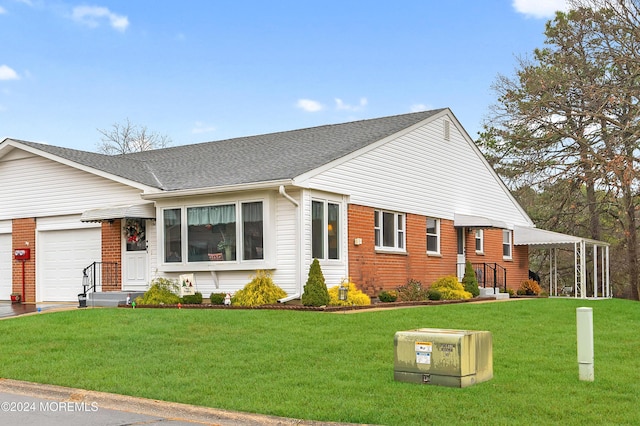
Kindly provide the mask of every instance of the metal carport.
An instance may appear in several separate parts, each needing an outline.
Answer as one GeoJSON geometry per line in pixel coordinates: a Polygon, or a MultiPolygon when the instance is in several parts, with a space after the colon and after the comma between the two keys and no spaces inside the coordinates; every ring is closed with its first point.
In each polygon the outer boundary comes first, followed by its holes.
{"type": "Polygon", "coordinates": [[[557,249],[573,249],[574,255],[574,283],[572,291],[574,297],[579,298],[598,297],[598,290],[600,290],[600,297],[612,298],[610,286],[609,261],[609,244],[604,242],[531,227],[514,226],[514,245],[526,245],[538,248],[550,250],[550,296],[558,296],[557,255],[557,249]],[[589,248],[592,248],[593,262],[593,293],[590,297],[587,293],[587,253],[589,248]]]}

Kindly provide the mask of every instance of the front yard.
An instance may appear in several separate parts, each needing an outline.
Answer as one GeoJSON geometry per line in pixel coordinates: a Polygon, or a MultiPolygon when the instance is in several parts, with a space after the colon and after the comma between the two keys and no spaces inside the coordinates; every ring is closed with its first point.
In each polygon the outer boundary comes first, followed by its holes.
{"type": "Polygon", "coordinates": [[[571,299],[539,299],[495,303],[440,305],[347,314],[341,313],[253,310],[92,309],[42,314],[0,321],[0,334],[3,340],[0,355],[0,377],[88,389],[235,410],[313,420],[396,425],[419,424],[640,424],[637,397],[640,393],[637,331],[640,327],[640,303],[623,300],[582,301],[571,299]],[[487,330],[493,333],[494,379],[463,389],[401,383],[393,380],[394,332],[424,327],[487,330]],[[576,307],[593,306],[595,345],[595,382],[579,382],[576,355],[576,307]]]}

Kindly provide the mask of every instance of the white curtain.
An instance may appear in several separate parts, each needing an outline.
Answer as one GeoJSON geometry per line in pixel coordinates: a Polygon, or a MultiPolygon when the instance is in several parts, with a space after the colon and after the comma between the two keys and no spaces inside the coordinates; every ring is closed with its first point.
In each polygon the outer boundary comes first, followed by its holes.
{"type": "Polygon", "coordinates": [[[221,224],[234,223],[236,220],[236,216],[235,205],[230,205],[211,206],[203,207],[193,207],[187,209],[187,213],[188,225],[196,225],[196,226],[209,224],[214,225],[221,224]]]}

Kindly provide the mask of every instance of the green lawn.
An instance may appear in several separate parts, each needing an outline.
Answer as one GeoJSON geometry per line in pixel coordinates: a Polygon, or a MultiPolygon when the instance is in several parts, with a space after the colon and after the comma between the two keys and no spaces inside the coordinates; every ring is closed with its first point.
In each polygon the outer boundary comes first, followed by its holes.
{"type": "Polygon", "coordinates": [[[580,301],[572,299],[537,299],[503,303],[459,304],[364,312],[354,314],[263,310],[91,309],[42,314],[0,321],[0,334],[3,340],[0,352],[0,377],[89,389],[234,410],[313,420],[395,425],[434,424],[640,424],[640,361],[639,350],[640,303],[623,300],[580,301]],[[393,381],[394,332],[424,327],[487,330],[493,333],[494,379],[464,389],[402,383],[393,381]],[[593,306],[595,345],[595,382],[579,382],[576,352],[576,307],[593,306]]]}

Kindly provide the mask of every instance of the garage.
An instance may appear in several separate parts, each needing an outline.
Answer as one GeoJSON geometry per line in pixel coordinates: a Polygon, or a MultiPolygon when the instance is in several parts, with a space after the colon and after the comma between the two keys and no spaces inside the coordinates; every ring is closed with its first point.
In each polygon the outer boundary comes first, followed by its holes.
{"type": "Polygon", "coordinates": [[[10,300],[10,295],[12,292],[12,241],[11,234],[5,233],[0,235],[0,300],[10,300]]]}
{"type": "Polygon", "coordinates": [[[37,285],[36,283],[38,301],[78,301],[77,295],[82,292],[82,270],[92,263],[101,260],[101,231],[99,227],[90,228],[38,231],[38,251],[37,260],[38,264],[37,285]]]}

